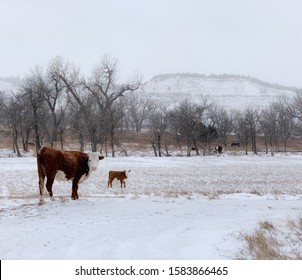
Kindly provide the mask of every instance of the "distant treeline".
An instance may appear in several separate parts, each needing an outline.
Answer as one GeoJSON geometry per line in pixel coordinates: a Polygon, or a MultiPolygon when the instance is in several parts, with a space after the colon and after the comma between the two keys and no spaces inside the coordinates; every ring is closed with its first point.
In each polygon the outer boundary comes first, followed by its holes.
{"type": "MultiPolygon", "coordinates": [[[[16,91],[9,94],[0,91],[0,125],[4,126],[9,133],[16,151],[20,156],[19,147],[20,143],[24,151],[28,149],[29,143],[34,143],[37,150],[46,142],[52,146],[59,142],[63,150],[67,140],[76,141],[82,151],[89,144],[92,151],[102,150],[107,156],[110,152],[113,158],[117,149],[121,150],[127,154],[126,144],[129,134],[135,135],[132,141],[141,133],[147,134],[150,146],[156,156],[169,155],[169,147],[174,146],[180,149],[185,148],[189,157],[193,150],[197,155],[206,153],[214,144],[219,143],[227,150],[231,139],[236,139],[246,150],[251,149],[254,153],[258,152],[259,140],[265,145],[267,152],[286,151],[290,139],[302,136],[302,94],[298,93],[293,99],[281,99],[264,109],[250,108],[236,111],[223,109],[212,102],[206,97],[200,98],[198,104],[184,98],[172,107],[164,104],[158,104],[152,98],[144,99],[137,92],[141,86],[141,77],[135,76],[131,82],[123,84],[118,83],[118,61],[107,55],[100,62],[91,72],[89,76],[83,76],[78,66],[59,57],[52,59],[45,70],[38,67],[32,71],[22,82],[16,91]]],[[[190,74],[173,74],[157,76],[153,79],[164,79],[181,76],[204,78],[226,79],[254,79],[248,77],[233,75],[208,75],[190,74]]]]}

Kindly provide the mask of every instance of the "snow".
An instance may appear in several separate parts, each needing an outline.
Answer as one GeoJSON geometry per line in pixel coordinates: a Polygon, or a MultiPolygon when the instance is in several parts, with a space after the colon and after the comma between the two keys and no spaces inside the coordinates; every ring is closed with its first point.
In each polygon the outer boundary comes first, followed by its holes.
{"type": "Polygon", "coordinates": [[[17,90],[17,86],[12,83],[1,80],[1,77],[0,80],[0,92],[7,92],[5,93],[10,94],[12,92],[17,90]]]}
{"type": "MultiPolygon", "coordinates": [[[[233,77],[227,74],[225,78],[219,77],[203,77],[199,75],[189,74],[171,74],[169,75],[158,75],[147,81],[143,85],[139,93],[140,97],[148,98],[164,105],[172,106],[180,102],[185,98],[193,102],[200,103],[203,97],[207,97],[211,102],[228,110],[236,109],[255,108],[265,108],[273,102],[279,101],[283,97],[292,98],[296,96],[298,89],[282,86],[273,85],[253,78],[245,77],[233,77]]],[[[11,92],[17,92],[20,83],[20,79],[15,79],[5,80],[0,78],[0,91],[6,92],[6,95],[11,95],[11,92]]]]}
{"type": "Polygon", "coordinates": [[[142,96],[148,97],[156,101],[160,104],[164,104],[169,105],[177,103],[185,98],[193,102],[200,103],[202,96],[206,96],[217,105],[229,110],[232,109],[239,109],[251,107],[256,108],[264,108],[283,97],[293,98],[296,94],[296,90],[292,89],[279,89],[273,86],[264,85],[248,78],[212,78],[208,77],[204,78],[191,76],[179,75],[174,74],[170,76],[158,76],[146,82],[143,87],[142,96]]]}
{"type": "Polygon", "coordinates": [[[100,162],[98,170],[79,186],[79,200],[70,200],[71,182],[55,182],[53,188],[55,200],[45,199],[45,204],[39,207],[38,180],[36,168],[36,158],[31,156],[19,158],[0,157],[0,221],[2,230],[0,232],[0,259],[108,259],[112,260],[121,259],[233,259],[242,245],[237,237],[241,231],[254,230],[259,221],[269,221],[279,224],[302,216],[302,185],[299,172],[302,168],[302,154],[281,154],[273,157],[265,155],[255,156],[236,155],[226,153],[222,155],[199,157],[178,157],[160,158],[136,156],[112,158],[106,158],[100,162]],[[107,187],[108,170],[125,170],[131,170],[126,188],[121,189],[119,182],[114,181],[112,190],[107,187]]]}

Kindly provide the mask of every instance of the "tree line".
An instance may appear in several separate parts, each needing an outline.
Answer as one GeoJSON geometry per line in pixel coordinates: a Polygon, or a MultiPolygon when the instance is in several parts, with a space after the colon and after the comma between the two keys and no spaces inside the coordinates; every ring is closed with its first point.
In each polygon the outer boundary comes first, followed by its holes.
{"type": "Polygon", "coordinates": [[[155,156],[169,155],[169,149],[172,145],[180,148],[185,147],[187,156],[191,156],[192,150],[198,155],[207,151],[213,143],[221,143],[227,150],[230,137],[236,137],[245,149],[247,154],[249,146],[256,154],[259,138],[264,143],[267,152],[286,150],[290,139],[301,135],[302,129],[302,95],[298,92],[295,98],[289,99],[283,98],[263,109],[255,108],[249,108],[242,110],[227,110],[216,105],[204,96],[197,104],[185,99],[177,104],[170,106],[155,103],[152,99],[141,98],[139,93],[142,82],[142,78],[138,75],[134,76],[132,80],[124,84],[118,83],[118,73],[119,69],[118,60],[108,55],[104,55],[98,64],[94,67],[89,76],[82,75],[79,67],[61,57],[56,57],[51,60],[46,70],[36,67],[23,81],[18,91],[8,94],[4,92],[0,92],[0,121],[3,126],[9,129],[15,151],[20,156],[19,145],[27,152],[29,143],[34,142],[37,152],[46,141],[52,146],[57,142],[61,143],[62,150],[67,138],[78,141],[81,150],[83,151],[86,143],[89,143],[92,151],[96,151],[100,148],[107,156],[110,152],[113,158],[117,149],[121,149],[128,153],[123,146],[125,135],[130,132],[142,132],[147,133],[155,156]]]}

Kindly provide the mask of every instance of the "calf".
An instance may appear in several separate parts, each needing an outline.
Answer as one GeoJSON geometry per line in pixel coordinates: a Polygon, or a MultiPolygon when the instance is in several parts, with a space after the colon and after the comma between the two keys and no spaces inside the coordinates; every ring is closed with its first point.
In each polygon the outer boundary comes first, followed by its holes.
{"type": "Polygon", "coordinates": [[[125,182],[128,177],[128,173],[132,170],[125,171],[126,170],[122,171],[109,171],[108,182],[108,187],[111,187],[112,189],[112,183],[114,179],[115,179],[119,180],[121,184],[121,188],[122,188],[124,184],[124,188],[126,187],[126,183],[125,182]]]}
{"type": "Polygon", "coordinates": [[[92,171],[96,170],[100,159],[101,160],[105,158],[95,153],[90,153],[88,154],[77,151],[62,151],[46,147],[44,147],[37,153],[37,163],[39,179],[40,201],[43,201],[44,189],[44,183],[45,177],[47,178],[46,187],[50,197],[53,197],[52,188],[54,180],[66,180],[64,181],[72,180],[72,191],[71,198],[75,200],[79,198],[77,192],[78,188],[78,184],[84,181],[88,178],[92,171]]]}

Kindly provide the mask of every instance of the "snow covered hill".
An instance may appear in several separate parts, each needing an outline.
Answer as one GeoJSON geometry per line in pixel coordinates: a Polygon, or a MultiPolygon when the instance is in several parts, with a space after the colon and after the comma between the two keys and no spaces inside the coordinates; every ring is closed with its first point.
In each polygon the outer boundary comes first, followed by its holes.
{"type": "Polygon", "coordinates": [[[14,85],[10,83],[6,82],[2,80],[0,80],[0,92],[9,92],[13,90],[14,90],[14,85]]]}
{"type": "Polygon", "coordinates": [[[142,96],[147,98],[151,98],[161,104],[172,105],[184,99],[188,99],[194,102],[199,102],[203,96],[207,96],[216,104],[224,107],[227,109],[236,109],[250,107],[257,107],[261,108],[266,106],[272,102],[278,100],[283,96],[291,97],[295,96],[298,89],[282,86],[269,84],[253,78],[235,75],[214,75],[208,76],[197,74],[168,74],[155,76],[143,85],[142,96]]]}
{"type": "MultiPolygon", "coordinates": [[[[301,89],[294,88],[267,83],[254,78],[236,75],[212,75],[208,76],[200,74],[164,74],[155,76],[150,80],[144,83],[140,94],[142,97],[150,99],[162,104],[169,106],[173,105],[185,99],[188,99],[196,103],[200,102],[203,96],[208,97],[214,104],[219,105],[227,109],[243,109],[247,107],[256,107],[263,108],[270,104],[274,101],[278,101],[281,97],[285,96],[290,98],[295,96],[297,91],[301,91],[301,89]]],[[[21,82],[20,78],[0,78],[0,91],[8,93],[16,91],[21,82]]]]}
{"type": "Polygon", "coordinates": [[[21,82],[21,79],[19,77],[15,78],[15,77],[4,78],[0,77],[0,92],[6,92],[4,93],[11,94],[9,93],[17,91],[18,88],[21,82]]]}

